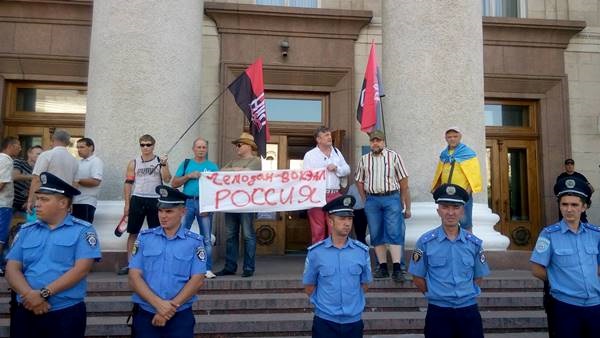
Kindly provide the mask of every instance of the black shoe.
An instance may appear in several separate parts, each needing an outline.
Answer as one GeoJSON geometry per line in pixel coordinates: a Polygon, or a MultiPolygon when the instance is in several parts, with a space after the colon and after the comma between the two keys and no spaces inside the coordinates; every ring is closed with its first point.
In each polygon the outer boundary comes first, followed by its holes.
{"type": "Polygon", "coordinates": [[[373,277],[377,279],[386,278],[390,277],[389,276],[389,271],[388,273],[387,269],[380,269],[374,273],[373,277]]]}
{"type": "Polygon", "coordinates": [[[397,271],[393,271],[392,276],[392,280],[395,282],[400,283],[404,281],[404,277],[403,273],[399,270],[395,270],[397,271]]]}
{"type": "Polygon", "coordinates": [[[222,270],[215,273],[216,276],[220,276],[235,275],[235,272],[230,271],[225,269],[222,270]]]}
{"type": "Polygon", "coordinates": [[[127,275],[129,271],[129,270],[128,266],[125,266],[118,270],[117,274],[120,275],[127,275]]]}
{"type": "Polygon", "coordinates": [[[254,272],[255,271],[244,270],[241,276],[242,277],[249,277],[253,276],[254,272]]]}

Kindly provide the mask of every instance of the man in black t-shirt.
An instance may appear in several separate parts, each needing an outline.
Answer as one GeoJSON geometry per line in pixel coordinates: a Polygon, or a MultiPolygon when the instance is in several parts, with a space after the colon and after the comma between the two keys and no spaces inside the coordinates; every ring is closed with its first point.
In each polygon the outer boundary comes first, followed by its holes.
{"type": "MultiPolygon", "coordinates": [[[[573,159],[569,158],[564,161],[565,168],[565,172],[561,173],[556,179],[557,184],[561,179],[566,178],[572,178],[580,180],[586,182],[593,195],[594,189],[586,177],[582,174],[575,171],[575,163],[573,159]]],[[[581,216],[581,221],[586,223],[588,222],[586,213],[584,211],[581,216]]],[[[559,222],[563,218],[559,207],[559,222]]],[[[590,202],[591,200],[591,194],[590,196],[590,202]]]]}

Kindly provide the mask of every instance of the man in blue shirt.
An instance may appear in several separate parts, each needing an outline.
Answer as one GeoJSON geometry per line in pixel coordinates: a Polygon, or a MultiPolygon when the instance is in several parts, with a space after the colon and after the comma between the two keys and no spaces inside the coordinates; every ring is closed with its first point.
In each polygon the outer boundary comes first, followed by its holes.
{"type": "Polygon", "coordinates": [[[202,138],[197,138],[193,143],[192,149],[194,153],[194,159],[185,159],[178,167],[176,174],[171,183],[175,189],[183,185],[183,193],[187,195],[186,206],[186,213],[183,220],[183,225],[186,229],[190,229],[195,219],[197,220],[199,226],[199,230],[204,239],[204,245],[207,256],[206,271],[206,278],[215,278],[216,276],[212,271],[212,243],[211,239],[212,233],[212,213],[199,213],[199,198],[200,194],[199,187],[199,178],[203,172],[211,172],[219,170],[218,166],[207,159],[208,148],[208,144],[206,140],[202,138]]]}
{"type": "Polygon", "coordinates": [[[600,227],[580,221],[581,215],[587,208],[590,202],[591,190],[587,182],[574,178],[565,178],[560,180],[555,184],[554,191],[557,197],[563,218],[560,222],[546,227],[540,233],[531,257],[533,275],[541,280],[549,282],[551,299],[548,314],[550,333],[559,338],[566,337],[574,337],[585,338],[597,337],[600,330],[600,280],[598,275],[600,266],[600,227]]]}
{"type": "Polygon", "coordinates": [[[134,303],[132,337],[159,338],[166,337],[193,338],[195,320],[192,310],[192,304],[197,298],[196,294],[202,286],[206,269],[206,252],[204,248],[202,236],[190,231],[181,225],[181,220],[185,213],[186,196],[178,190],[162,185],[155,188],[158,195],[158,215],[161,227],[143,230],[134,245],[129,268],[129,282],[134,292],[132,299],[134,303]]]}
{"type": "Polygon", "coordinates": [[[80,194],[79,191],[52,174],[45,172],[40,174],[41,187],[35,192],[36,198],[35,204],[38,219],[34,222],[23,225],[16,237],[8,256],[6,279],[11,287],[17,294],[18,305],[11,317],[11,336],[23,338],[66,337],[84,337],[86,325],[86,309],[84,301],[87,286],[85,277],[91,269],[94,261],[102,256],[96,232],[90,223],[72,217],[69,212],[73,196],[80,194]]]}
{"type": "Polygon", "coordinates": [[[337,197],[322,208],[328,215],[327,221],[332,231],[329,237],[309,247],[304,269],[303,282],[306,292],[315,308],[315,313],[312,330],[313,337],[321,337],[325,338],[338,337],[350,338],[362,336],[364,326],[361,317],[365,304],[365,294],[372,279],[371,266],[368,247],[360,242],[348,237],[352,229],[353,209],[355,198],[348,195],[337,197]]]}
{"type": "Polygon", "coordinates": [[[438,206],[437,212],[442,222],[441,226],[427,232],[418,239],[412,258],[409,271],[413,276],[413,282],[429,301],[425,323],[425,337],[444,338],[442,337],[483,338],[483,330],[481,317],[477,305],[476,298],[481,292],[479,285],[483,277],[489,274],[489,270],[483,250],[481,240],[458,225],[464,214],[464,206],[469,199],[469,194],[460,186],[453,184],[443,184],[434,190],[433,196],[438,206]]]}

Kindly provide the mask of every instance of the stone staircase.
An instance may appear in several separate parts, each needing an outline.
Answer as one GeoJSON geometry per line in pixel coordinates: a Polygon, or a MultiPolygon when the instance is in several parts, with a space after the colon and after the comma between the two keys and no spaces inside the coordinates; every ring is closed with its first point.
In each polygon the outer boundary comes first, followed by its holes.
{"type": "MultiPolygon", "coordinates": [[[[197,322],[195,330],[199,337],[256,337],[279,336],[310,336],[312,321],[312,310],[307,296],[303,294],[298,272],[288,274],[258,274],[250,278],[231,276],[207,280],[194,307],[197,322]]],[[[528,271],[514,271],[504,270],[495,272],[483,282],[483,292],[479,302],[486,333],[499,337],[527,336],[528,338],[545,336],[541,332],[546,330],[545,314],[542,309],[541,283],[533,278],[528,271]]],[[[377,337],[421,337],[425,314],[426,301],[410,282],[397,284],[388,279],[375,281],[367,295],[367,307],[363,316],[365,323],[365,334],[377,337]]],[[[88,321],[87,335],[91,337],[127,337],[130,331],[125,321],[131,308],[129,285],[126,278],[112,273],[96,273],[90,274],[87,299],[88,321]]],[[[8,337],[9,328],[8,309],[9,294],[5,280],[0,280],[0,337],[8,337]]]]}

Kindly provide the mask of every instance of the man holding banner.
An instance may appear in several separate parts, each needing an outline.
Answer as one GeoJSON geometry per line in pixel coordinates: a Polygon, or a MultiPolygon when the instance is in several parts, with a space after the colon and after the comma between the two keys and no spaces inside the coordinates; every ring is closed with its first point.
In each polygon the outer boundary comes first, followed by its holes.
{"type": "MultiPolygon", "coordinates": [[[[240,213],[225,213],[226,237],[226,260],[224,268],[215,274],[218,276],[233,275],[237,272],[237,264],[239,244],[239,234],[241,225],[244,238],[244,257],[242,277],[249,277],[253,275],[255,270],[256,235],[253,223],[256,213],[248,212],[240,213]]],[[[227,163],[221,170],[224,171],[240,171],[261,170],[261,160],[255,154],[258,148],[254,141],[254,137],[248,133],[243,132],[240,137],[232,142],[236,148],[238,158],[227,163]]]]}
{"type": "MultiPolygon", "coordinates": [[[[316,147],[306,153],[303,160],[303,169],[315,169],[326,168],[326,201],[328,202],[340,196],[339,192],[341,179],[350,174],[350,167],[346,162],[341,152],[333,146],[331,132],[329,128],[324,126],[319,126],[315,132],[314,136],[317,143],[316,147]]],[[[331,226],[326,230],[326,213],[320,208],[312,208],[307,211],[311,229],[311,243],[314,244],[326,238],[327,234],[331,234],[331,226]]]]}

